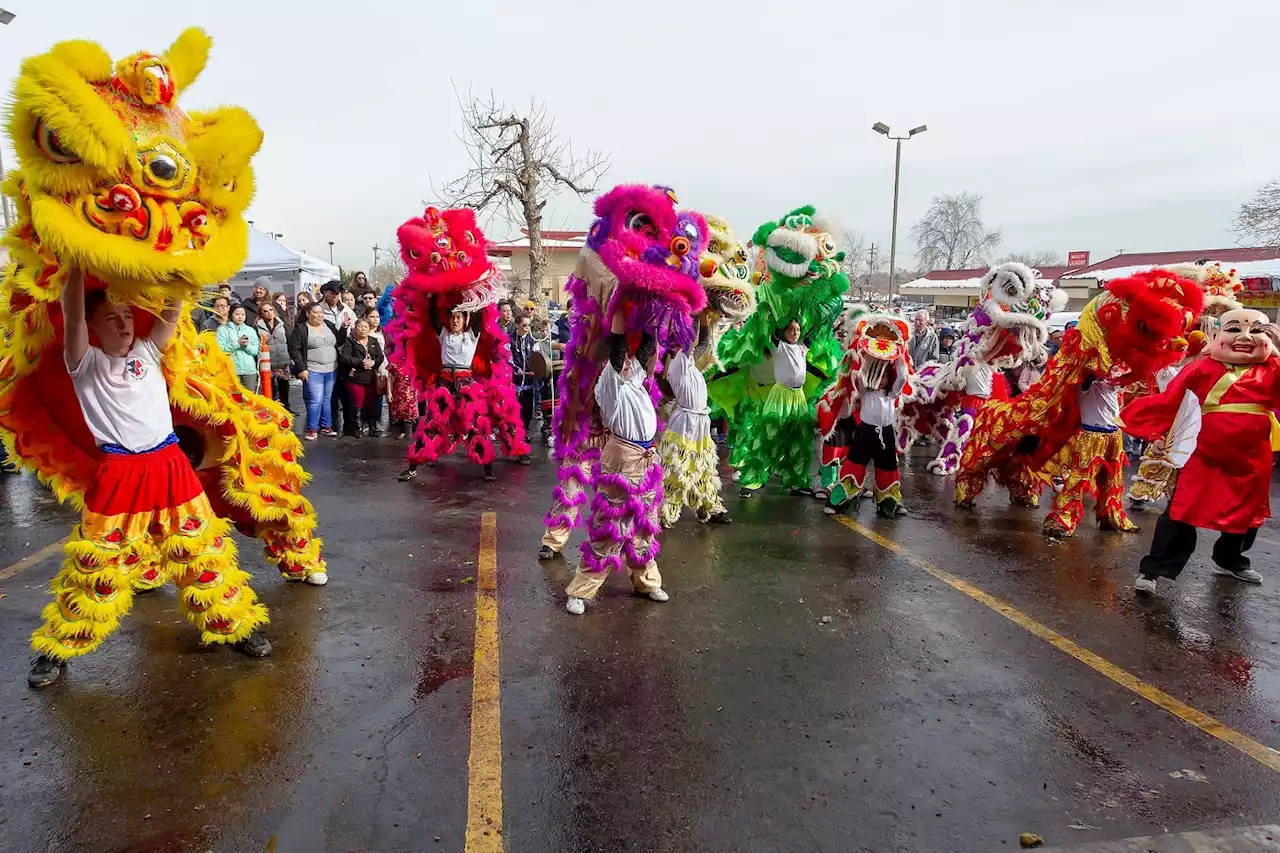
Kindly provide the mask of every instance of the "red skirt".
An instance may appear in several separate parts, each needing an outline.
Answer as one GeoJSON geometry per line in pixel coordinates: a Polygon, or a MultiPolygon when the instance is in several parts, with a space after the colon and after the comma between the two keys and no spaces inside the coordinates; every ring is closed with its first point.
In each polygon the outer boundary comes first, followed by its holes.
{"type": "Polygon", "coordinates": [[[150,512],[181,506],[203,494],[203,487],[177,443],[154,451],[137,454],[105,453],[94,482],[85,493],[85,507],[100,516],[150,512]]]}

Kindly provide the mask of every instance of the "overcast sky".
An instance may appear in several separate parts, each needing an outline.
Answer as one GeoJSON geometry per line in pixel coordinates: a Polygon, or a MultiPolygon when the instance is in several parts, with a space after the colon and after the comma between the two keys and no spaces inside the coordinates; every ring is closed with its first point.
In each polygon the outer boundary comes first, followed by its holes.
{"type": "MultiPolygon", "coordinates": [[[[69,37],[97,39],[117,58],[140,48],[159,52],[187,25],[203,25],[216,41],[210,65],[182,102],[189,108],[228,103],[248,107],[267,134],[255,164],[259,191],[248,218],[293,245],[325,258],[332,239],[337,263],[367,268],[374,243],[388,245],[399,222],[418,213],[432,185],[465,171],[465,152],[453,135],[461,128],[451,80],[523,105],[531,95],[544,100],[575,147],[601,149],[613,159],[605,184],[636,180],[672,185],[686,206],[726,216],[745,237],[762,221],[813,202],[888,247],[892,196],[893,144],[869,130],[879,120],[899,131],[927,122],[929,131],[904,145],[899,264],[910,265],[910,240],[903,235],[937,193],[981,193],[986,221],[1005,230],[1004,250],[1092,250],[1095,260],[1112,252],[1233,246],[1227,227],[1234,209],[1260,183],[1280,174],[1279,3],[1273,0],[1180,3],[1163,0],[916,0],[905,2],[695,0],[673,3],[549,0],[362,0],[213,0],[137,6],[93,0],[0,0],[18,18],[0,31],[0,77],[7,92],[21,58],[69,37]]],[[[549,205],[549,227],[586,227],[589,205],[563,197],[549,205]]]]}

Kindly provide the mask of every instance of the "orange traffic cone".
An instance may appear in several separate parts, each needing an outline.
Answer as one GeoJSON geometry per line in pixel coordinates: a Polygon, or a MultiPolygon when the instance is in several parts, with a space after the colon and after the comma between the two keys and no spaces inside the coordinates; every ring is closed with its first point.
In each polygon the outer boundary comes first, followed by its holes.
{"type": "Polygon", "coordinates": [[[260,335],[262,341],[259,358],[260,382],[260,393],[269,399],[274,399],[273,395],[270,347],[267,337],[265,334],[260,335]]]}

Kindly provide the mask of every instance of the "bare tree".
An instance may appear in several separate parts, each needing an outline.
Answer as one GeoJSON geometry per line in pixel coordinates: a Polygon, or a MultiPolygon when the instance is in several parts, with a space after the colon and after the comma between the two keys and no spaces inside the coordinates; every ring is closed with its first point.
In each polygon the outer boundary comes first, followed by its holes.
{"type": "Polygon", "coordinates": [[[1015,252],[1007,254],[997,259],[996,263],[1018,262],[1033,268],[1037,268],[1053,266],[1061,266],[1064,262],[1061,255],[1055,251],[1046,249],[1030,252],[1015,252]]]}
{"type": "Polygon", "coordinates": [[[868,300],[874,294],[873,279],[882,274],[887,262],[887,253],[873,243],[869,244],[865,237],[854,228],[846,228],[842,236],[842,246],[845,256],[840,267],[850,280],[852,296],[862,301],[868,300]]]}
{"type": "Polygon", "coordinates": [[[969,193],[956,195],[945,195],[934,198],[928,211],[913,227],[911,234],[916,246],[915,258],[918,264],[926,270],[947,269],[966,269],[985,264],[1002,241],[1001,230],[987,230],[981,218],[981,196],[969,193]]]}
{"type": "Polygon", "coordinates": [[[546,258],[542,246],[543,211],[548,201],[566,189],[584,198],[594,192],[596,183],[609,169],[608,157],[593,149],[580,157],[575,155],[570,142],[560,137],[544,105],[533,99],[522,112],[498,101],[491,92],[486,98],[467,93],[466,97],[457,96],[466,129],[458,135],[472,159],[472,168],[464,175],[443,185],[437,195],[451,206],[468,206],[522,228],[528,233],[530,262],[527,289],[530,298],[540,303],[546,258]]]}
{"type": "Polygon", "coordinates": [[[1232,229],[1242,238],[1261,243],[1268,246],[1280,246],[1280,179],[1273,179],[1260,187],[1251,199],[1242,204],[1232,223],[1232,229]]]}
{"type": "Polygon", "coordinates": [[[391,284],[397,283],[405,277],[407,270],[398,252],[392,251],[387,253],[387,259],[381,261],[368,272],[369,284],[381,291],[391,284]]]}

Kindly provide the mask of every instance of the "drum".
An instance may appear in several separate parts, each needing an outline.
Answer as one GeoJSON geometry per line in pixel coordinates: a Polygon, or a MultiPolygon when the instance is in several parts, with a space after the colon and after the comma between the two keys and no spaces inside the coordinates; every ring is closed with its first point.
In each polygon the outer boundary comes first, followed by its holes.
{"type": "Polygon", "coordinates": [[[530,364],[529,368],[531,373],[540,380],[548,379],[552,374],[552,367],[551,360],[539,349],[535,349],[530,358],[530,364]]]}

